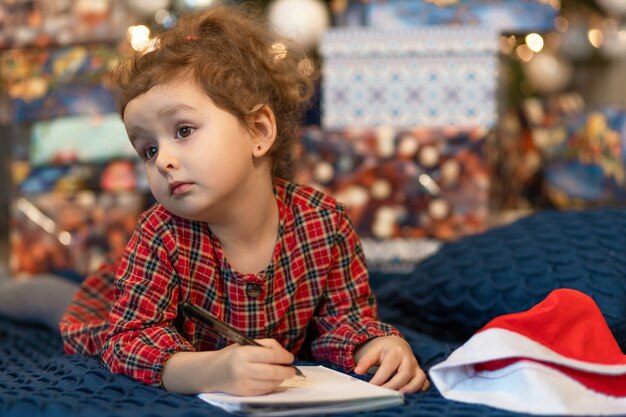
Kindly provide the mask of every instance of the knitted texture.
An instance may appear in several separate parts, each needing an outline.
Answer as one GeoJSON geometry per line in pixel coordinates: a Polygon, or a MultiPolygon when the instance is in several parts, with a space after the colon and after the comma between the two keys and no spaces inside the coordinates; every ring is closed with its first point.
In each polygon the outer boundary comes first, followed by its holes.
{"type": "MultiPolygon", "coordinates": [[[[626,340],[626,256],[626,210],[599,210],[588,212],[546,212],[488,232],[447,244],[436,254],[406,274],[387,274],[375,278],[381,318],[397,325],[426,369],[446,358],[458,345],[495,316],[525,310],[539,302],[553,289],[563,287],[575,288],[591,296],[599,306],[623,351],[626,340]]],[[[0,417],[76,417],[89,416],[112,417],[178,417],[231,416],[224,411],[214,408],[195,397],[168,393],[105,370],[96,358],[64,355],[59,335],[45,328],[0,318],[0,417]]],[[[367,413],[373,417],[401,416],[406,417],[518,417],[523,415],[479,405],[461,403],[444,399],[434,387],[426,392],[406,395],[407,405],[367,413]]]]}
{"type": "MultiPolygon", "coordinates": [[[[418,265],[409,273],[388,274],[376,290],[379,303],[385,307],[382,319],[406,326],[444,341],[463,342],[494,317],[504,314],[526,310],[541,301],[555,288],[570,288],[580,290],[593,298],[600,308],[622,350],[626,349],[626,210],[604,209],[591,211],[547,211],[525,218],[514,223],[444,245],[439,252],[418,265]]],[[[381,282],[381,277],[374,277],[374,281],[381,282]]]]}

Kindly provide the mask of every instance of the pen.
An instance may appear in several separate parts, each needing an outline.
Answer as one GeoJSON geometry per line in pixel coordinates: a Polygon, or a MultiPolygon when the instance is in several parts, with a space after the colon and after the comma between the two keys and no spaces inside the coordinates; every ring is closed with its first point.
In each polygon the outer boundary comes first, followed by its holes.
{"type": "MultiPolygon", "coordinates": [[[[218,334],[231,340],[241,345],[248,345],[263,346],[254,340],[246,336],[222,321],[214,317],[206,310],[200,307],[187,302],[182,305],[183,312],[187,315],[214,329],[218,334]]],[[[302,372],[297,367],[293,366],[296,372],[296,375],[303,378],[306,378],[302,372]]]]}

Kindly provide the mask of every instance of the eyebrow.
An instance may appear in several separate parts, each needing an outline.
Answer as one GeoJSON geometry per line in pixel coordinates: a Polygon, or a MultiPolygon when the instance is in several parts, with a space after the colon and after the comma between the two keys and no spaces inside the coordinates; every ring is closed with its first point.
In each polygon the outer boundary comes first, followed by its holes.
{"type": "MultiPolygon", "coordinates": [[[[191,106],[182,103],[175,105],[167,106],[158,110],[157,115],[159,119],[165,118],[173,116],[181,111],[188,110],[195,110],[195,108],[191,106]]],[[[137,140],[136,137],[138,133],[145,132],[146,130],[140,127],[133,127],[127,130],[127,134],[132,144],[137,140]]]]}
{"type": "Polygon", "coordinates": [[[157,111],[157,115],[161,118],[175,115],[177,113],[184,110],[195,110],[194,107],[184,104],[180,103],[182,104],[170,105],[172,106],[166,106],[162,108],[157,111]]]}
{"type": "Polygon", "coordinates": [[[127,135],[130,141],[133,146],[137,139],[138,134],[145,131],[145,130],[140,127],[133,127],[129,129],[127,129],[127,135]]]}

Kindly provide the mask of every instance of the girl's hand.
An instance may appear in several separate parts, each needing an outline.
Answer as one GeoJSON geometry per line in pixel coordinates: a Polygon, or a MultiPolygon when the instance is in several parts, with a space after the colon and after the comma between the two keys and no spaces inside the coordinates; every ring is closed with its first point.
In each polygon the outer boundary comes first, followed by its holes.
{"type": "Polygon", "coordinates": [[[264,346],[243,346],[234,344],[217,351],[191,352],[179,352],[174,354],[165,362],[162,374],[162,382],[165,388],[169,391],[187,394],[196,394],[204,392],[221,392],[243,396],[262,395],[271,392],[286,379],[295,376],[295,369],[289,365],[293,363],[294,356],[286,350],[274,339],[261,339],[257,341],[264,346]]]}
{"type": "Polygon", "coordinates": [[[220,391],[232,394],[244,396],[267,394],[272,391],[286,379],[295,376],[295,368],[286,365],[292,364],[295,356],[286,350],[274,339],[259,339],[258,342],[265,347],[251,346],[243,346],[236,344],[231,345],[219,351],[214,360],[215,371],[212,375],[217,375],[220,380],[218,384],[220,391]]]}
{"type": "Polygon", "coordinates": [[[425,373],[420,367],[408,343],[399,336],[386,336],[372,339],[357,347],[354,354],[354,358],[357,365],[354,371],[358,374],[365,374],[372,366],[379,366],[369,383],[397,390],[404,393],[410,393],[428,389],[430,385],[425,373]]]}

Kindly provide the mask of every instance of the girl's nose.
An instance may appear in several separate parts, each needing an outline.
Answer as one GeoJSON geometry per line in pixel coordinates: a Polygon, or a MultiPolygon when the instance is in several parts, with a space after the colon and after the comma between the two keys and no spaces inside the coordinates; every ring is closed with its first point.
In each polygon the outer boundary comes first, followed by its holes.
{"type": "Polygon", "coordinates": [[[157,156],[156,165],[158,170],[164,173],[176,169],[180,166],[177,158],[172,150],[165,147],[160,147],[157,156]]]}

